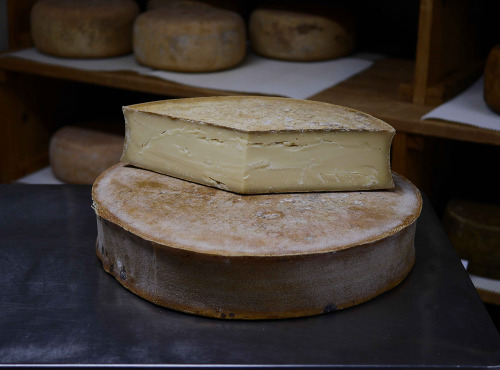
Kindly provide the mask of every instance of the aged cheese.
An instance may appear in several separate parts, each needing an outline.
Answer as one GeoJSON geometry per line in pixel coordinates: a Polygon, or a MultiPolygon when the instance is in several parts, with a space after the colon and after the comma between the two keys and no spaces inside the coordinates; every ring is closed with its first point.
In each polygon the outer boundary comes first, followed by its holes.
{"type": "Polygon", "coordinates": [[[362,112],[325,103],[283,98],[261,97],[211,97],[171,100],[147,103],[124,107],[126,126],[126,137],[122,161],[140,167],[187,180],[239,193],[255,193],[319,191],[385,189],[394,187],[390,169],[390,146],[395,130],[384,122],[362,112]]]}
{"type": "Polygon", "coordinates": [[[147,11],[139,16],[135,21],[133,38],[134,54],[138,62],[154,68],[184,72],[206,72],[220,70],[234,67],[242,61],[246,53],[246,38],[245,23],[240,15],[231,11],[208,6],[199,7],[191,6],[167,6],[147,11]]]}
{"type": "Polygon", "coordinates": [[[496,46],[492,48],[488,56],[486,63],[484,74],[484,98],[488,106],[495,112],[500,114],[500,45],[496,45],[496,46]]]}
{"type": "Polygon", "coordinates": [[[122,151],[124,139],[122,135],[81,127],[65,126],[57,131],[51,138],[49,149],[50,164],[53,172],[56,177],[65,182],[73,184],[92,184],[99,175],[106,169],[119,162],[122,151]]]}
{"type": "Polygon", "coordinates": [[[86,58],[107,57],[130,53],[132,49],[132,33],[133,21],[139,13],[139,6],[132,0],[41,0],[36,2],[31,11],[31,33],[35,47],[45,53],[63,57],[86,58]]]}
{"type": "Polygon", "coordinates": [[[249,195],[234,194],[125,165],[117,165],[104,172],[94,183],[92,195],[97,216],[98,232],[96,251],[105,269],[129,290],[159,305],[191,313],[229,319],[283,318],[318,314],[344,308],[364,302],[397,285],[410,271],[414,262],[414,233],[422,202],[418,190],[404,178],[394,173],[395,186],[393,190],[366,192],[337,192],[249,195]]]}
{"type": "Polygon", "coordinates": [[[500,205],[482,203],[460,199],[453,199],[448,203],[443,220],[443,225],[458,255],[462,258],[468,260],[468,271],[476,275],[498,280],[500,279],[500,205]]]}
{"type": "Polygon", "coordinates": [[[264,56],[278,59],[298,61],[308,61],[332,59],[347,55],[353,52],[355,45],[354,27],[348,16],[342,13],[334,14],[318,14],[301,11],[280,9],[257,8],[252,12],[249,22],[249,30],[251,45],[254,51],[264,56]]]}
{"type": "Polygon", "coordinates": [[[211,7],[211,5],[205,3],[205,2],[193,0],[149,0],[147,4],[147,10],[151,10],[163,8],[175,8],[173,7],[182,8],[190,8],[194,7],[205,8],[211,7]]]}

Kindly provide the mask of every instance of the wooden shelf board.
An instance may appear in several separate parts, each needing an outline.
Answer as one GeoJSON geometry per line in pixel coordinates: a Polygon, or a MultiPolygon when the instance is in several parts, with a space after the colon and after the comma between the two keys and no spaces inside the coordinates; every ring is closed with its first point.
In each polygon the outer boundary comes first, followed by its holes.
{"type": "Polygon", "coordinates": [[[46,77],[80,82],[135,91],[175,97],[190,97],[220,95],[239,95],[235,92],[209,89],[184,85],[173,82],[167,81],[154,77],[144,76],[132,71],[100,72],[80,70],[64,67],[40,63],[20,58],[10,57],[0,57],[0,70],[33,74],[46,77]]]}
{"type": "MultiPolygon", "coordinates": [[[[346,106],[369,113],[384,120],[393,126],[399,132],[496,145],[500,145],[500,131],[493,131],[451,122],[435,120],[420,121],[420,117],[434,108],[433,106],[413,103],[402,100],[398,93],[401,84],[411,82],[414,71],[414,62],[409,60],[391,59],[384,59],[376,62],[372,67],[341,83],[312,96],[311,100],[322,101],[346,106]]],[[[221,95],[249,95],[245,93],[208,89],[184,85],[148,76],[143,76],[133,72],[99,72],[76,70],[71,68],[49,65],[12,57],[0,57],[0,70],[34,74],[47,77],[74,81],[174,97],[187,97],[221,95]]]]}
{"type": "Polygon", "coordinates": [[[469,125],[439,120],[421,120],[420,117],[432,110],[435,106],[413,103],[401,100],[398,95],[398,91],[401,84],[411,82],[414,70],[414,65],[412,61],[393,59],[385,59],[375,63],[373,67],[341,83],[315,95],[310,99],[346,106],[369,113],[389,123],[399,132],[457,140],[495,145],[500,145],[500,131],[489,130],[469,125]]]}

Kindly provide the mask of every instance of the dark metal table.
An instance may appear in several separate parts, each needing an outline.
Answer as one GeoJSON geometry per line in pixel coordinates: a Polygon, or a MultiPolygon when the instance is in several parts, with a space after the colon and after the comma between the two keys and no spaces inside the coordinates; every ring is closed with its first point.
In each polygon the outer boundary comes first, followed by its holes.
{"type": "Polygon", "coordinates": [[[94,250],[96,227],[88,186],[0,185],[0,364],[132,365],[145,364],[161,366],[210,365],[270,366],[297,365],[301,367],[490,367],[500,365],[500,337],[426,199],[423,212],[418,222],[416,241],[417,261],[408,278],[398,287],[364,304],[344,310],[314,317],[274,321],[229,321],[192,316],[156,306],[127,291],[103,270],[94,250]]]}

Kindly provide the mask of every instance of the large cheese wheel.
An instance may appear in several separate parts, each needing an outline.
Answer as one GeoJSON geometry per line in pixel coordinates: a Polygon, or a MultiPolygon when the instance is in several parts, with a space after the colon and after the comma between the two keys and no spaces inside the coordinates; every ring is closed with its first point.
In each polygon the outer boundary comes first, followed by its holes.
{"type": "Polygon", "coordinates": [[[496,112],[500,114],[500,44],[491,49],[487,59],[484,74],[484,97],[486,102],[491,109],[496,112]]]}
{"type": "Polygon", "coordinates": [[[328,13],[322,14],[310,13],[298,10],[258,8],[252,12],[249,22],[249,29],[251,44],[254,51],[263,56],[278,59],[297,61],[310,61],[332,59],[350,54],[354,50],[355,40],[353,27],[348,16],[343,14],[333,15],[328,13]]]}
{"type": "Polygon", "coordinates": [[[173,6],[150,10],[140,15],[135,21],[133,38],[134,54],[139,63],[155,68],[183,72],[207,72],[225,69],[236,66],[243,60],[246,52],[246,34],[244,21],[237,13],[227,10],[207,6],[203,7],[181,7],[173,6]]]}
{"type": "Polygon", "coordinates": [[[415,256],[414,241],[416,221],[421,209],[421,195],[411,183],[394,173],[396,188],[389,191],[308,193],[257,195],[239,195],[129,166],[116,165],[101,175],[94,184],[92,193],[98,226],[96,249],[105,269],[129,290],[154,303],[177,310],[207,316],[230,319],[261,319],[294,317],[324,313],[362,303],[392,288],[402,281],[412,268],[415,256]]]}
{"type": "Polygon", "coordinates": [[[133,21],[139,13],[139,6],[132,0],[40,0],[33,7],[31,13],[31,33],[35,47],[45,53],[62,57],[85,58],[110,57],[132,52],[132,33],[133,21]]]}
{"type": "Polygon", "coordinates": [[[76,184],[92,184],[99,175],[105,170],[118,162],[122,153],[124,139],[122,135],[81,127],[66,126],[55,132],[51,139],[49,149],[50,165],[55,176],[59,179],[67,183],[76,184]]]}

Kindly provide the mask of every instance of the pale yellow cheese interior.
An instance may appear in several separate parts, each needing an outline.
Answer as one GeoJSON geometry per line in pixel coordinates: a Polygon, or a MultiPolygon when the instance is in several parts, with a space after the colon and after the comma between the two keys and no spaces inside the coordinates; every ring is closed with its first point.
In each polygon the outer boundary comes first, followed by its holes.
{"type": "Polygon", "coordinates": [[[265,98],[233,98],[205,98],[176,100],[183,109],[174,108],[168,113],[168,105],[176,106],[175,100],[166,102],[158,109],[158,103],[144,104],[124,108],[126,123],[126,138],[122,162],[179,178],[243,194],[283,192],[363,190],[393,188],[393,181],[390,169],[390,147],[394,129],[381,121],[360,112],[323,103],[306,102],[291,99],[265,98]],[[249,126],[246,115],[252,115],[251,109],[257,109],[263,116],[271,117],[266,129],[263,122],[249,126]],[[213,109],[204,117],[209,117],[209,122],[203,120],[202,111],[207,99],[206,109],[213,109]],[[280,108],[279,123],[272,122],[280,108]],[[235,114],[231,115],[227,108],[235,105],[235,114]],[[274,115],[264,113],[274,105],[274,115]],[[299,104],[297,111],[285,106],[299,104]],[[196,109],[188,111],[189,103],[196,105],[196,109]],[[370,117],[375,122],[371,128],[368,122],[370,117]],[[350,124],[346,116],[358,121],[350,124]],[[320,111],[334,107],[329,113],[320,111]],[[309,117],[302,126],[299,121],[309,117]],[[335,115],[343,117],[337,120],[335,115]],[[318,117],[313,116],[318,111],[318,117]]]}

